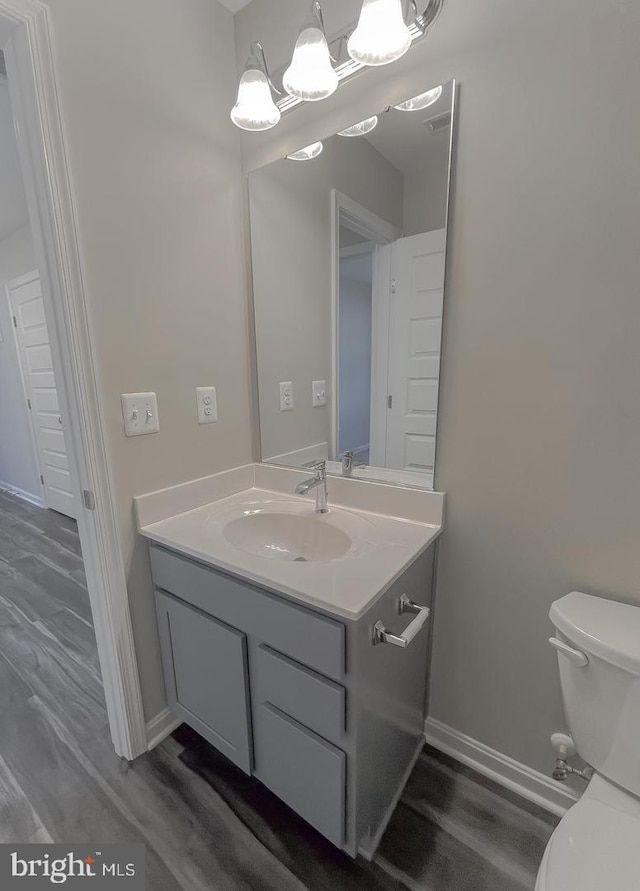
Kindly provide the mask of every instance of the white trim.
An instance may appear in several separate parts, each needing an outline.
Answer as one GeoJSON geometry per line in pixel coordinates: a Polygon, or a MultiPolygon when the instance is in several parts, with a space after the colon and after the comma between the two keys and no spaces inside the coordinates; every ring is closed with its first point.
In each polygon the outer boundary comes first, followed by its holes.
{"type": "Polygon", "coordinates": [[[146,724],[147,742],[147,750],[150,751],[158,745],[183,723],[180,719],[175,716],[167,706],[150,721],[146,724]]]}
{"type": "Polygon", "coordinates": [[[45,508],[46,506],[43,498],[13,485],[0,481],[0,490],[10,495],[12,495],[33,505],[40,508],[45,508]]]}
{"type": "Polygon", "coordinates": [[[496,782],[558,816],[563,816],[566,812],[579,798],[579,794],[535,770],[496,750],[432,718],[427,718],[425,726],[425,735],[427,743],[496,782]]]}
{"type": "Polygon", "coordinates": [[[376,246],[373,241],[368,241],[357,244],[340,248],[340,259],[355,257],[372,254],[376,246]]]}
{"type": "Polygon", "coordinates": [[[332,199],[339,213],[339,218],[345,222],[340,223],[375,244],[384,244],[392,242],[403,236],[402,230],[379,216],[340,191],[332,188],[332,199]]]}
{"type": "Polygon", "coordinates": [[[278,464],[289,466],[302,467],[308,462],[312,460],[328,460],[329,456],[329,448],[328,443],[324,442],[282,454],[264,459],[263,463],[278,464]]]}
{"type": "Polygon", "coordinates": [[[388,411],[389,343],[390,325],[391,267],[392,244],[377,246],[373,257],[372,278],[372,312],[371,357],[370,426],[370,446],[369,465],[378,468],[386,468],[386,447],[388,411]]]}
{"type": "Polygon", "coordinates": [[[125,574],[102,420],[106,416],[101,402],[87,309],[74,205],[68,167],[65,136],[59,105],[51,43],[49,8],[40,0],[0,0],[0,24],[14,26],[4,50],[30,220],[45,299],[45,312],[52,344],[53,363],[63,415],[68,419],[70,460],[75,469],[78,503],[83,489],[94,494],[95,510],[81,509],[78,522],[112,738],[117,754],[131,760],[147,750],[147,735],[134,645],[125,574]]]}

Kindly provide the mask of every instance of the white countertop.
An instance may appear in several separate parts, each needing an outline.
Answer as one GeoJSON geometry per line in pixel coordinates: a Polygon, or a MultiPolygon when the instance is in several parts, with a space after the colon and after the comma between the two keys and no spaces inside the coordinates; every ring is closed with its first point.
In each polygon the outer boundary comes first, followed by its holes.
{"type": "MultiPolygon", "coordinates": [[[[309,517],[314,516],[314,499],[259,488],[254,485],[208,503],[144,525],[144,518],[149,515],[151,502],[141,503],[156,496],[145,496],[136,500],[140,534],[161,545],[280,593],[287,597],[349,619],[357,619],[440,534],[443,525],[398,518],[330,503],[330,514],[316,517],[317,521],[332,524],[348,534],[354,543],[345,555],[327,562],[286,562],[258,556],[234,546],[224,536],[224,527],[233,519],[249,513],[274,511],[309,517]]],[[[168,490],[157,494],[168,504],[168,490]]]]}

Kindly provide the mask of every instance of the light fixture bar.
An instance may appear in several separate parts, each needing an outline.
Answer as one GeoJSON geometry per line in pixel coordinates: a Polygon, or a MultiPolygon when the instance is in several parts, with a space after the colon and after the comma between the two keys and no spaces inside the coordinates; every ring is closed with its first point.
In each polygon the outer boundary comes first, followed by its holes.
{"type": "MultiPolygon", "coordinates": [[[[411,42],[412,46],[427,35],[442,10],[444,0],[430,0],[424,12],[416,17],[414,21],[408,26],[411,34],[411,42]]],[[[335,69],[339,82],[346,81],[369,66],[364,65],[349,58],[344,62],[336,65],[335,69]]],[[[277,107],[284,114],[303,104],[302,100],[287,94],[276,102],[277,107]]],[[[356,28],[356,22],[349,30],[329,40],[330,51],[336,46],[339,53],[351,32],[356,28]]],[[[282,77],[286,69],[284,66],[277,76],[277,83],[281,83],[282,77]]]]}

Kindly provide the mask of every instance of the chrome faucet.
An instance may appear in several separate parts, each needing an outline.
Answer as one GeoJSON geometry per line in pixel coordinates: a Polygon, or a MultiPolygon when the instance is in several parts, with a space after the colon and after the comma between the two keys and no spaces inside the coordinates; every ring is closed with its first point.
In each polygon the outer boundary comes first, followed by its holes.
{"type": "Polygon", "coordinates": [[[343,452],[342,461],[342,475],[345,477],[351,477],[354,469],[367,466],[363,463],[359,463],[354,460],[354,452],[350,450],[343,452]]]}
{"type": "Polygon", "coordinates": [[[328,496],[326,474],[326,460],[316,462],[313,466],[314,472],[313,477],[298,484],[295,489],[295,494],[302,495],[308,494],[311,490],[315,489],[316,493],[316,505],[315,509],[316,513],[324,514],[328,512],[327,500],[328,496]]]}

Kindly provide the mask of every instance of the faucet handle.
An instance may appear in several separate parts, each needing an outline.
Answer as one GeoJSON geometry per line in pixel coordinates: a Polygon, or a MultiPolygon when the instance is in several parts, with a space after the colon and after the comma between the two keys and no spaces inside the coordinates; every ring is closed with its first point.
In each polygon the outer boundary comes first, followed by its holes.
{"type": "Polygon", "coordinates": [[[315,474],[317,478],[322,479],[326,477],[326,460],[322,459],[313,463],[313,467],[315,474]]]}

